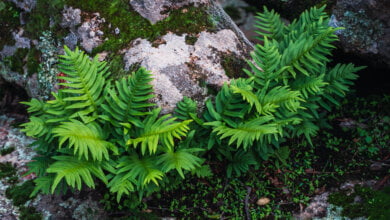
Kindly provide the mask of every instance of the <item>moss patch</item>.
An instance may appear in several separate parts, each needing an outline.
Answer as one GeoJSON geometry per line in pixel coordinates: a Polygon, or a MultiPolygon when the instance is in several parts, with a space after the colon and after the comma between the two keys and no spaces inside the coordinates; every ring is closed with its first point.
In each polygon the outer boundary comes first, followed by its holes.
{"type": "Polygon", "coordinates": [[[22,206],[23,207],[19,207],[20,213],[20,214],[19,218],[23,220],[39,220],[43,219],[43,217],[41,213],[37,212],[35,208],[34,207],[30,207],[22,206]]]}
{"type": "Polygon", "coordinates": [[[356,185],[354,189],[354,193],[347,195],[346,192],[337,192],[329,196],[329,202],[334,205],[343,207],[341,215],[351,218],[363,217],[367,217],[370,219],[378,219],[376,220],[384,219],[382,220],[390,219],[390,187],[385,188],[383,191],[375,191],[369,188],[356,185]],[[359,199],[359,202],[354,201],[359,199]]]}
{"type": "Polygon", "coordinates": [[[19,17],[21,10],[16,7],[14,3],[6,1],[1,1],[0,4],[0,28],[1,32],[0,37],[0,50],[2,50],[5,45],[14,45],[15,43],[14,38],[13,40],[12,32],[17,30],[18,26],[20,25],[19,21],[19,17]]]}
{"type": "Polygon", "coordinates": [[[5,148],[0,150],[0,155],[3,156],[4,156],[11,153],[15,150],[15,147],[11,146],[12,147],[5,148]]]}
{"type": "Polygon", "coordinates": [[[7,198],[13,200],[13,204],[17,206],[21,206],[21,205],[25,204],[25,202],[31,199],[30,196],[30,195],[33,191],[35,186],[34,182],[31,180],[24,182],[22,185],[18,186],[12,186],[8,188],[7,189],[5,195],[6,193],[7,198]]]}
{"type": "Polygon", "coordinates": [[[7,57],[4,59],[4,63],[8,66],[9,66],[12,71],[22,74],[24,74],[24,66],[27,65],[27,71],[29,75],[30,75],[37,72],[39,67],[39,61],[40,53],[37,49],[33,48],[29,49],[25,48],[18,48],[13,56],[7,57]]]}
{"type": "Polygon", "coordinates": [[[62,14],[61,12],[63,9],[65,4],[63,0],[53,0],[49,1],[43,0],[37,0],[35,8],[27,15],[26,20],[26,29],[27,35],[31,38],[35,39],[39,39],[43,31],[49,30],[54,33],[56,33],[57,37],[62,36],[64,30],[60,28],[59,24],[62,18],[62,14]]]}
{"type": "Polygon", "coordinates": [[[245,73],[242,70],[245,68],[249,69],[248,65],[245,60],[239,58],[238,59],[236,55],[232,54],[222,54],[221,57],[222,57],[221,64],[223,67],[227,76],[230,78],[233,78],[246,77],[245,73]]]}
{"type": "Polygon", "coordinates": [[[9,162],[5,162],[7,163],[0,163],[0,179],[7,177],[11,177],[15,175],[16,175],[16,168],[9,162]]]}

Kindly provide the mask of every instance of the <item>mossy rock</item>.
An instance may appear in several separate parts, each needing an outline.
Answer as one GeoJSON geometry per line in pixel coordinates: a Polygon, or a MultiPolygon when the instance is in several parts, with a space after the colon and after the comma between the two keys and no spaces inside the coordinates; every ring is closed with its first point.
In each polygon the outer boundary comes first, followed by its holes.
{"type": "Polygon", "coordinates": [[[334,193],[329,196],[329,203],[330,203],[343,208],[341,215],[351,218],[364,217],[368,217],[369,219],[384,220],[390,219],[390,186],[381,191],[376,191],[370,188],[357,185],[354,189],[353,193],[349,195],[345,192],[338,192],[334,193]],[[361,200],[358,202],[355,200],[361,200]]]}
{"type": "Polygon", "coordinates": [[[34,189],[35,185],[33,181],[32,180],[28,180],[30,181],[27,181],[21,185],[17,186],[12,186],[8,188],[7,189],[5,195],[6,193],[7,198],[11,199],[12,200],[14,205],[17,206],[22,206],[29,200],[34,198],[30,198],[30,196],[34,189]]]}

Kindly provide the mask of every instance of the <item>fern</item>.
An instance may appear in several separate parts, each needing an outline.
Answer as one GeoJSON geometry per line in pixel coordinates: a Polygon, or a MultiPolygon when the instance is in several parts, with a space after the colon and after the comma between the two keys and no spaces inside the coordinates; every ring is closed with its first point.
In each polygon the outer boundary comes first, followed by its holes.
{"type": "Polygon", "coordinates": [[[140,126],[139,116],[141,116],[149,114],[148,108],[154,105],[147,101],[153,97],[152,92],[153,91],[152,87],[149,83],[152,79],[150,78],[151,74],[143,68],[141,68],[132,75],[128,77],[115,82],[115,90],[109,87],[106,88],[107,97],[106,95],[107,104],[102,104],[102,108],[108,113],[111,118],[110,122],[115,124],[113,125],[117,127],[121,127],[120,122],[126,123],[130,123],[137,126],[140,126]]]}
{"type": "Polygon", "coordinates": [[[127,141],[127,144],[136,147],[141,143],[141,151],[144,156],[147,147],[150,154],[156,153],[159,143],[163,143],[165,147],[171,148],[174,144],[174,137],[179,139],[187,133],[189,129],[188,124],[193,120],[188,120],[180,122],[174,122],[176,118],[170,118],[169,119],[170,115],[166,115],[159,118],[158,117],[160,110],[158,107],[157,109],[153,110],[151,115],[146,118],[143,122],[143,128],[138,130],[136,138],[132,138],[127,141]]]}
{"type": "Polygon", "coordinates": [[[203,151],[203,149],[195,148],[191,148],[193,149],[180,149],[176,151],[169,151],[159,156],[159,159],[157,163],[161,165],[161,169],[165,172],[169,172],[170,170],[175,169],[184,180],[184,176],[183,169],[189,171],[194,170],[202,164],[203,160],[198,157],[193,155],[192,153],[195,152],[199,151],[203,151]]]}
{"type": "Polygon", "coordinates": [[[186,149],[174,150],[178,140],[185,138],[189,129],[188,125],[192,120],[179,121],[169,115],[159,116],[160,109],[151,109],[154,105],[148,101],[152,97],[151,74],[142,68],[129,76],[114,82],[108,78],[110,74],[106,63],[98,61],[96,57],[92,60],[82,52],[77,49],[72,51],[65,47],[65,55],[61,56],[59,67],[64,74],[60,79],[64,80],[58,92],[53,94],[54,99],[44,102],[36,99],[23,103],[29,106],[28,110],[32,115],[29,122],[23,124],[23,130],[28,135],[39,139],[32,144],[37,146],[37,150],[40,155],[33,161],[29,163],[30,173],[37,173],[35,194],[40,191],[44,193],[65,192],[69,188],[81,189],[84,185],[93,189],[97,179],[101,180],[109,189],[113,193],[117,193],[118,203],[122,196],[138,192],[141,197],[144,192],[151,192],[159,186],[159,182],[168,183],[171,179],[165,177],[173,167],[178,171],[173,174],[184,178],[184,171],[192,171],[201,166],[204,161],[191,152],[199,151],[186,145],[186,149]],[[160,165],[165,168],[161,170],[156,165],[160,165]],[[145,155],[147,148],[149,153],[145,155]]]}
{"type": "Polygon", "coordinates": [[[350,64],[339,64],[332,68],[328,68],[329,56],[334,47],[331,43],[338,39],[334,32],[338,29],[328,26],[328,18],[323,8],[313,8],[302,13],[301,17],[288,25],[284,24],[276,13],[265,8],[263,13],[258,13],[256,25],[260,39],[264,45],[256,45],[248,64],[251,70],[243,70],[250,78],[232,80],[229,85],[225,83],[215,98],[207,100],[202,125],[208,127],[212,133],[208,138],[207,146],[216,150],[218,159],[229,158],[228,171],[229,176],[233,173],[240,174],[247,171],[250,165],[255,165],[257,161],[248,159],[249,155],[253,158],[267,159],[279,151],[275,151],[286,138],[304,136],[312,144],[311,138],[315,136],[320,127],[316,122],[321,120],[320,107],[331,110],[331,106],[338,104],[337,97],[344,97],[357,76],[355,72],[361,69],[350,64]],[[247,159],[252,162],[246,164],[247,159]],[[236,155],[230,152],[237,151],[236,155]]]}
{"type": "Polygon", "coordinates": [[[264,116],[262,117],[256,118],[244,123],[238,125],[237,127],[233,128],[228,127],[224,123],[216,121],[217,122],[209,122],[205,124],[208,125],[213,126],[213,131],[222,137],[219,138],[223,139],[230,136],[229,145],[235,142],[239,148],[242,144],[245,149],[252,145],[254,141],[262,141],[264,135],[271,134],[275,134],[279,133],[276,124],[272,123],[267,123],[274,118],[271,116],[264,116]]]}
{"type": "Polygon", "coordinates": [[[58,160],[52,164],[47,170],[48,173],[55,173],[56,175],[51,188],[51,193],[55,192],[55,189],[64,177],[68,185],[79,190],[81,189],[83,183],[89,187],[94,188],[95,184],[93,179],[92,174],[97,177],[105,183],[107,184],[107,180],[105,175],[103,171],[99,165],[94,162],[81,160],[71,156],[54,156],[53,159],[58,160]]]}
{"type": "Polygon", "coordinates": [[[227,177],[231,177],[233,172],[238,176],[247,172],[248,171],[250,166],[253,165],[257,164],[257,163],[251,152],[247,152],[243,150],[239,150],[233,155],[227,155],[227,159],[229,160],[229,163],[227,167],[227,177]]]}
{"type": "Polygon", "coordinates": [[[98,62],[97,56],[91,61],[90,59],[77,49],[74,52],[65,46],[65,55],[62,55],[60,61],[59,70],[65,74],[66,76],[57,77],[60,79],[66,81],[65,83],[59,83],[59,85],[65,87],[61,92],[67,94],[67,96],[64,101],[73,103],[65,107],[68,109],[76,109],[77,111],[70,117],[82,116],[97,112],[98,106],[103,103],[103,98],[101,95],[103,87],[105,83],[105,78],[108,73],[108,68],[104,62],[98,62]]]}
{"type": "Polygon", "coordinates": [[[86,125],[76,120],[72,120],[69,122],[64,122],[60,125],[52,130],[54,136],[59,138],[59,148],[68,140],[67,148],[74,148],[74,154],[78,155],[79,159],[84,156],[87,161],[89,158],[89,154],[91,155],[93,160],[103,161],[103,156],[105,160],[109,160],[109,154],[108,150],[112,150],[116,154],[118,154],[118,150],[114,145],[109,142],[103,140],[103,131],[97,124],[93,123],[86,125]]]}

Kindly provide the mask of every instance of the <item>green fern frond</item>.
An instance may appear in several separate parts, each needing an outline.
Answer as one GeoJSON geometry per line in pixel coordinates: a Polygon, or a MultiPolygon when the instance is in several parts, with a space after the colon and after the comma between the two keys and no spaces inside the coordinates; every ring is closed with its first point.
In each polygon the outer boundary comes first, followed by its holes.
{"type": "Polygon", "coordinates": [[[38,117],[31,116],[30,119],[30,121],[21,125],[21,126],[25,128],[21,129],[21,131],[25,132],[27,135],[33,137],[38,138],[43,136],[49,132],[49,130],[44,120],[38,117]]]}
{"type": "Polygon", "coordinates": [[[148,71],[143,68],[140,68],[130,76],[126,78],[120,80],[115,83],[115,89],[108,87],[106,89],[107,96],[106,97],[107,104],[102,104],[102,108],[109,114],[112,119],[109,121],[119,128],[118,122],[131,123],[137,126],[140,126],[140,122],[139,117],[145,115],[149,114],[148,108],[155,105],[147,101],[153,97],[152,93],[153,91],[152,85],[149,84],[152,80],[151,75],[148,71]]]}
{"type": "Polygon", "coordinates": [[[176,151],[169,151],[159,156],[157,163],[161,165],[161,167],[162,171],[166,172],[166,173],[173,169],[176,169],[179,174],[184,180],[185,176],[184,178],[183,168],[185,170],[191,171],[200,166],[203,161],[202,159],[192,154],[194,152],[204,151],[202,150],[204,149],[196,148],[191,148],[189,149],[180,149],[176,151]]]}
{"type": "Polygon", "coordinates": [[[141,188],[148,184],[152,181],[155,185],[159,186],[158,182],[164,177],[164,173],[157,169],[155,164],[156,158],[154,157],[144,157],[140,159],[137,155],[127,156],[121,157],[119,162],[117,166],[117,174],[126,173],[123,177],[125,179],[133,179],[137,182],[137,186],[141,188]]]}
{"type": "Polygon", "coordinates": [[[321,93],[323,89],[327,84],[324,80],[324,74],[321,74],[321,75],[317,77],[309,76],[310,77],[305,76],[297,78],[296,80],[291,83],[291,87],[292,89],[300,92],[305,99],[309,98],[309,96],[313,95],[317,95],[321,93]]]}
{"type": "Polygon", "coordinates": [[[340,97],[344,97],[346,92],[349,90],[349,86],[353,85],[353,80],[355,80],[359,77],[355,73],[360,70],[364,69],[366,67],[356,67],[352,64],[351,63],[347,64],[338,64],[327,72],[329,73],[325,75],[324,80],[324,81],[328,83],[328,85],[325,89],[325,93],[328,94],[335,94],[340,97]]]}
{"type": "Polygon", "coordinates": [[[177,103],[175,110],[175,116],[180,119],[183,120],[193,119],[194,115],[195,117],[197,113],[197,105],[196,101],[195,101],[190,98],[185,96],[181,101],[177,103]]]}
{"type": "Polygon", "coordinates": [[[203,178],[213,176],[213,174],[209,165],[201,165],[203,166],[196,167],[191,171],[192,175],[196,175],[196,177],[201,178],[203,178]]]}
{"type": "Polygon", "coordinates": [[[132,138],[127,141],[127,145],[132,145],[136,148],[140,142],[141,144],[141,151],[144,156],[147,147],[150,154],[154,154],[157,150],[159,142],[163,144],[170,149],[174,144],[174,138],[180,139],[180,138],[185,136],[189,129],[188,124],[193,120],[188,120],[180,122],[175,122],[176,118],[170,118],[169,119],[170,115],[166,115],[159,118],[158,117],[160,110],[159,108],[153,110],[151,115],[150,115],[142,122],[143,124],[142,129],[139,129],[136,133],[136,138],[132,138]]]}
{"type": "Polygon", "coordinates": [[[94,162],[81,160],[71,156],[54,156],[53,159],[58,160],[52,164],[47,170],[48,173],[55,173],[56,176],[52,185],[51,190],[52,194],[61,180],[65,178],[67,184],[73,188],[76,188],[81,191],[82,183],[85,183],[88,187],[92,188],[96,187],[94,182],[93,177],[94,176],[100,179],[105,183],[108,184],[108,182],[101,167],[98,163],[94,162]]]}
{"type": "Polygon", "coordinates": [[[111,180],[108,184],[107,186],[110,190],[110,192],[115,193],[117,193],[117,202],[119,203],[123,194],[129,195],[131,192],[135,191],[134,185],[132,181],[127,177],[126,179],[125,177],[125,173],[120,173],[122,174],[116,174],[111,180]]]}
{"type": "Polygon", "coordinates": [[[240,80],[232,80],[231,83],[230,87],[233,93],[236,94],[240,94],[245,101],[249,103],[250,107],[254,107],[252,106],[254,105],[258,113],[261,113],[262,111],[262,107],[260,102],[259,101],[257,96],[251,91],[253,90],[252,86],[247,83],[246,80],[242,79],[238,79],[240,80]]]}
{"type": "Polygon", "coordinates": [[[263,107],[263,114],[269,114],[276,111],[280,106],[284,107],[290,111],[295,112],[302,106],[299,104],[305,100],[301,98],[301,96],[300,92],[296,91],[290,90],[288,86],[277,86],[272,89],[266,94],[262,97],[259,98],[261,103],[263,107]]]}
{"type": "Polygon", "coordinates": [[[34,190],[33,191],[30,195],[30,199],[31,198],[35,196],[40,192],[41,192],[44,194],[50,194],[51,190],[51,187],[54,181],[55,177],[54,175],[46,175],[48,176],[43,176],[39,177],[34,180],[35,186],[34,190]]]}
{"type": "Polygon", "coordinates": [[[209,125],[213,127],[213,132],[217,133],[220,137],[222,139],[230,137],[228,145],[230,145],[237,141],[237,147],[243,146],[245,150],[252,145],[256,141],[262,141],[264,135],[271,134],[275,134],[279,133],[276,123],[267,123],[274,119],[272,115],[262,116],[239,124],[237,127],[233,128],[226,126],[226,124],[219,121],[209,122],[205,123],[205,125],[209,125]]]}
{"type": "Polygon", "coordinates": [[[255,32],[261,36],[257,39],[263,40],[262,37],[267,37],[271,39],[275,39],[279,42],[283,37],[285,26],[283,22],[280,18],[280,15],[278,14],[273,10],[269,11],[264,5],[264,11],[261,13],[257,13],[255,26],[257,29],[255,32]]]}
{"type": "Polygon", "coordinates": [[[21,103],[30,106],[27,108],[27,112],[30,113],[34,113],[39,115],[43,113],[44,108],[45,104],[43,101],[33,98],[28,102],[19,102],[21,103]]]}
{"type": "Polygon", "coordinates": [[[107,161],[109,158],[109,154],[108,150],[110,150],[117,154],[117,148],[111,143],[103,140],[104,135],[102,130],[96,123],[91,123],[86,125],[79,121],[75,120],[71,120],[70,122],[64,122],[60,125],[53,129],[54,136],[59,138],[59,147],[61,148],[66,141],[68,141],[67,148],[74,148],[74,154],[77,154],[79,159],[83,156],[87,161],[89,158],[89,154],[91,155],[93,160],[103,161],[103,156],[107,161]]]}
{"type": "Polygon", "coordinates": [[[64,98],[64,101],[72,103],[65,108],[77,110],[71,117],[76,117],[82,115],[87,115],[92,113],[96,114],[98,111],[98,107],[103,103],[104,99],[102,95],[103,88],[105,84],[105,79],[109,73],[105,62],[99,62],[97,56],[91,61],[88,56],[78,50],[72,51],[65,46],[65,55],[60,56],[60,61],[59,70],[63,72],[66,76],[59,77],[59,79],[65,80],[65,83],[59,83],[59,85],[66,87],[60,91],[68,95],[68,97],[64,98]]]}
{"type": "Polygon", "coordinates": [[[37,156],[32,159],[32,161],[27,164],[29,171],[25,174],[23,175],[25,176],[30,174],[33,173],[38,177],[44,176],[46,173],[46,171],[49,166],[53,161],[50,157],[46,156],[37,156]]]}
{"type": "Polygon", "coordinates": [[[207,121],[222,120],[231,126],[236,126],[238,122],[242,121],[246,114],[251,108],[247,103],[247,102],[243,100],[242,96],[238,94],[234,94],[231,88],[226,84],[224,84],[215,99],[215,108],[211,100],[206,102],[207,111],[204,116],[207,121]]]}
{"type": "Polygon", "coordinates": [[[249,170],[249,166],[257,164],[257,163],[253,155],[250,151],[238,150],[230,159],[229,157],[229,162],[227,168],[227,175],[229,178],[231,177],[233,172],[238,176],[239,176],[244,173],[245,173],[249,170]]]}
{"type": "Polygon", "coordinates": [[[317,133],[319,129],[319,127],[313,123],[314,122],[308,120],[304,120],[303,122],[298,125],[294,128],[295,134],[297,136],[299,136],[303,134],[306,138],[310,145],[313,145],[311,139],[311,137],[315,136],[317,133]]]}

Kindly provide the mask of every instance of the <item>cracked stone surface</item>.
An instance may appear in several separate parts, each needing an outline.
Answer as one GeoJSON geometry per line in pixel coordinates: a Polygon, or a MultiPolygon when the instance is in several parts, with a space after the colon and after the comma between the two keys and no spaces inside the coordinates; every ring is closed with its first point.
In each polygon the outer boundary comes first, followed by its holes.
{"type": "Polygon", "coordinates": [[[154,78],[152,82],[156,96],[155,101],[164,113],[172,112],[176,104],[185,96],[191,97],[201,103],[207,98],[207,89],[200,86],[200,81],[204,81],[209,85],[219,87],[224,83],[229,81],[221,64],[221,54],[234,54],[244,59],[241,44],[234,33],[230,30],[225,29],[216,33],[202,32],[198,35],[198,38],[194,45],[188,45],[185,41],[185,33],[181,36],[171,33],[169,33],[162,37],[163,44],[153,47],[151,42],[140,38],[133,41],[131,48],[125,51],[124,60],[126,70],[129,70],[132,65],[140,64],[152,73],[154,78]]]}

